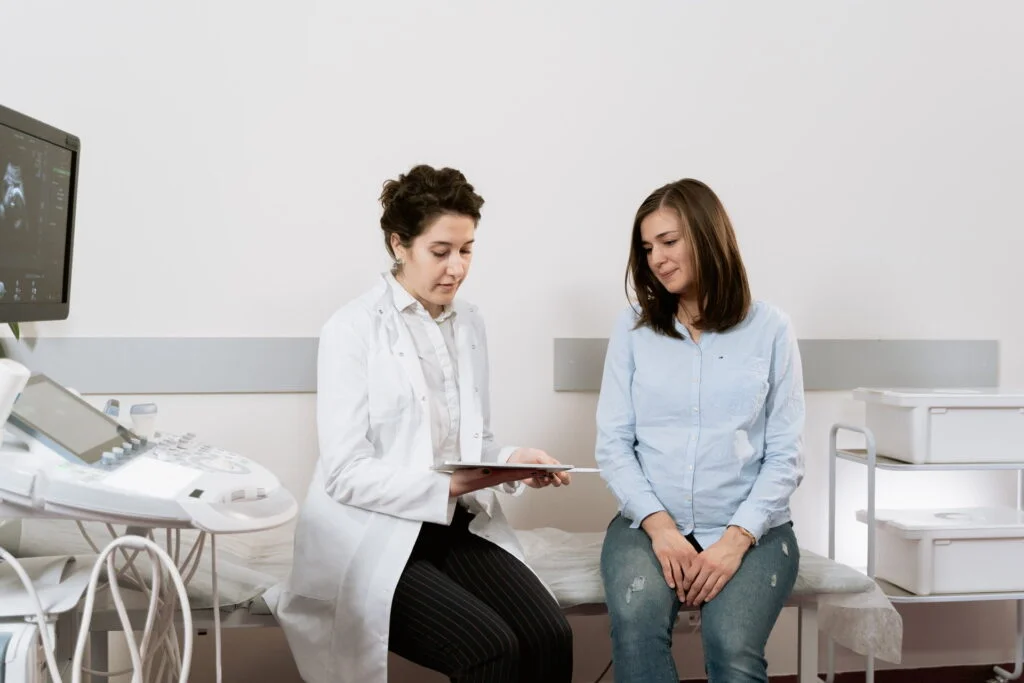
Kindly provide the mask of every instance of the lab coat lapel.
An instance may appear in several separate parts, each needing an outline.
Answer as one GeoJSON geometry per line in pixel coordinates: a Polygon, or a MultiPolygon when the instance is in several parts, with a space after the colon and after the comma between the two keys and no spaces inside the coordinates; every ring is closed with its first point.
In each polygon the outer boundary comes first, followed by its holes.
{"type": "Polygon", "coordinates": [[[401,319],[398,310],[393,308],[390,320],[394,332],[391,336],[391,352],[405,372],[410,381],[416,397],[421,400],[425,398],[427,394],[425,378],[419,358],[409,329],[401,319]]]}
{"type": "Polygon", "coordinates": [[[470,317],[474,312],[474,307],[456,304],[454,319],[460,395],[460,449],[462,461],[480,461],[482,457],[482,422],[474,359],[480,351],[474,328],[470,317]]]}

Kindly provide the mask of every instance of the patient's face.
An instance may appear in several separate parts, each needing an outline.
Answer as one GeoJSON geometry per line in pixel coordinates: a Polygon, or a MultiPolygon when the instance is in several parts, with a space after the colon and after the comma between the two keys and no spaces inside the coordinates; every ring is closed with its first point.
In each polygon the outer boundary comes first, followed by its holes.
{"type": "Polygon", "coordinates": [[[471,262],[476,225],[472,217],[456,214],[443,214],[414,239],[408,248],[403,247],[398,240],[397,236],[393,236],[392,244],[395,254],[403,263],[395,278],[436,318],[446,306],[451,304],[459,288],[467,276],[471,262]]]}
{"type": "Polygon", "coordinates": [[[694,284],[694,271],[691,247],[687,239],[687,232],[678,213],[668,208],[660,208],[643,219],[640,228],[643,247],[646,252],[648,265],[655,276],[667,291],[684,297],[694,284]]]}

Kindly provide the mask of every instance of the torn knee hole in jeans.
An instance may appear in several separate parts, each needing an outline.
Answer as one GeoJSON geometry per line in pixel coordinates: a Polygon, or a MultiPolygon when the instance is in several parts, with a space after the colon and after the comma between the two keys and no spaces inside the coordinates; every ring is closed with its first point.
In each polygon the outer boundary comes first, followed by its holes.
{"type": "Polygon", "coordinates": [[[626,603],[630,604],[633,592],[640,592],[644,590],[646,581],[645,576],[636,576],[627,589],[626,598],[626,603]]]}

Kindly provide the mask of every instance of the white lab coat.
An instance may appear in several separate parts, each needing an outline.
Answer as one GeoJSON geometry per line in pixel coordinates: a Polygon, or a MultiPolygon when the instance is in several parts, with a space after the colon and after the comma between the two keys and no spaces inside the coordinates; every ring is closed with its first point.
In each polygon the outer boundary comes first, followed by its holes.
{"type": "MultiPolygon", "coordinates": [[[[450,475],[434,472],[427,387],[412,338],[394,303],[385,279],[333,315],[323,328],[319,344],[317,409],[320,457],[297,523],[292,570],[282,589],[276,611],[303,679],[308,683],[386,683],[390,613],[393,594],[423,522],[449,523],[455,507],[448,495],[450,475]]],[[[454,319],[460,394],[460,448],[463,461],[505,462],[515,449],[496,446],[489,428],[488,362],[484,325],[474,306],[456,301],[454,319]]],[[[523,561],[522,549],[502,513],[494,490],[484,489],[462,498],[475,515],[470,531],[493,542],[523,561]]],[[[521,484],[505,489],[518,494],[521,484]]]]}

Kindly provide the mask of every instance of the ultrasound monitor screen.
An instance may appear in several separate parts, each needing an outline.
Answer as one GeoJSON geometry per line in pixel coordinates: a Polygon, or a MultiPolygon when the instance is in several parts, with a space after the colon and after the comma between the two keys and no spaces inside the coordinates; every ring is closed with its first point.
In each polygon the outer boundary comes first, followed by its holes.
{"type": "Polygon", "coordinates": [[[5,125],[0,121],[0,305],[17,304],[25,305],[58,304],[67,300],[65,273],[73,195],[73,151],[5,125]]]}
{"type": "Polygon", "coordinates": [[[135,435],[116,421],[44,375],[33,375],[13,406],[10,419],[13,424],[36,437],[45,440],[85,462],[91,464],[99,461],[103,452],[130,441],[135,435]]]}

